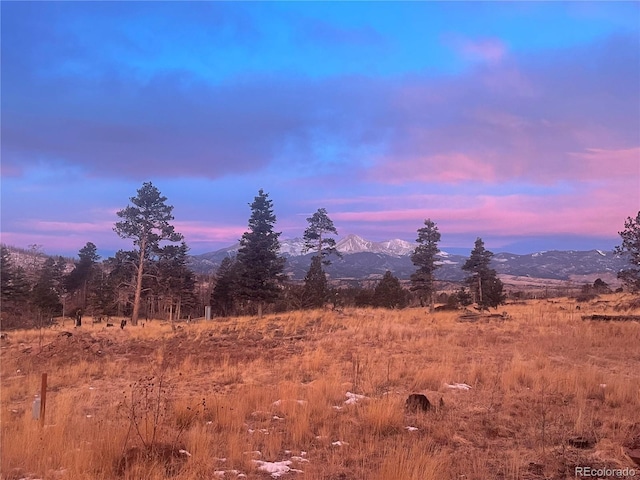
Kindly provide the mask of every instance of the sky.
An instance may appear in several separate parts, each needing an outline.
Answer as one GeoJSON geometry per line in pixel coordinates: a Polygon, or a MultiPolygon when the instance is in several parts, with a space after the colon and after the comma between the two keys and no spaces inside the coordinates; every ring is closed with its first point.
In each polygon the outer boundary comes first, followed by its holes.
{"type": "Polygon", "coordinates": [[[640,2],[21,2],[1,1],[1,242],[23,248],[36,244],[47,253],[73,256],[89,241],[105,256],[134,246],[113,232],[117,211],[126,207],[144,182],[152,182],[173,206],[174,224],[195,255],[234,244],[247,229],[251,203],[260,188],[269,194],[282,238],[300,238],[312,213],[325,207],[341,237],[352,232],[373,241],[397,238],[412,241],[427,217],[436,223],[442,235],[442,250],[471,249],[477,236],[494,252],[526,253],[557,249],[611,249],[619,243],[625,220],[640,211],[640,2]]]}

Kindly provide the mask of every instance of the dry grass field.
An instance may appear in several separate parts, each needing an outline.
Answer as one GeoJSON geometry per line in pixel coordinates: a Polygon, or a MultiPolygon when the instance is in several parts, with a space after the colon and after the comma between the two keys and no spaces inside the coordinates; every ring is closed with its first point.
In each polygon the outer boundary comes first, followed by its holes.
{"type": "Polygon", "coordinates": [[[554,479],[575,478],[575,467],[631,469],[640,477],[640,468],[627,453],[640,446],[640,322],[583,321],[582,314],[639,314],[638,309],[618,311],[631,298],[618,293],[579,306],[570,299],[539,300],[504,306],[505,318],[485,317],[473,322],[459,321],[459,312],[427,313],[419,308],[396,311],[361,309],[341,312],[307,311],[255,318],[243,317],[179,325],[177,329],[157,320],[138,327],[106,328],[103,323],[74,328],[71,323],[44,331],[14,331],[1,341],[1,479],[10,479],[258,479],[275,478],[317,480],[419,480],[554,479]],[[49,374],[44,427],[32,417],[32,402],[39,391],[42,372],[49,374]],[[405,413],[404,402],[410,393],[425,393],[434,407],[426,413],[405,413]],[[450,388],[463,383],[471,388],[450,388]]]}

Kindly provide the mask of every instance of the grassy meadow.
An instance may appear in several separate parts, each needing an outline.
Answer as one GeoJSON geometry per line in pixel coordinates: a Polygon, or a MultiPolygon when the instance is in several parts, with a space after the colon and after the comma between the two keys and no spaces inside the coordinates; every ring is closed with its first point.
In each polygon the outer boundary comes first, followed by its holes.
{"type": "Polygon", "coordinates": [[[575,466],[640,470],[624,450],[640,441],[640,322],[582,321],[582,314],[640,314],[640,309],[623,309],[632,297],[620,293],[577,305],[573,299],[536,300],[503,306],[504,318],[485,316],[476,321],[459,321],[460,312],[427,313],[424,309],[386,310],[302,311],[258,318],[244,317],[176,324],[155,321],[122,330],[88,322],[76,329],[71,321],[44,331],[11,331],[1,342],[0,427],[1,479],[217,479],[398,480],[574,479],[575,466]],[[32,418],[32,403],[44,372],[49,376],[44,425],[32,418]],[[404,402],[410,393],[425,393],[434,407],[426,413],[405,413],[404,402]],[[450,388],[463,383],[471,388],[450,388]]]}

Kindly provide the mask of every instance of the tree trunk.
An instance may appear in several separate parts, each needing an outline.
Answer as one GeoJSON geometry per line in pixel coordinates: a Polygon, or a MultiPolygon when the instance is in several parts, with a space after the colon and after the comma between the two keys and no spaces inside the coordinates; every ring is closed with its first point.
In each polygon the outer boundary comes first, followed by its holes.
{"type": "Polygon", "coordinates": [[[144,254],[146,246],[146,241],[144,238],[140,246],[140,254],[139,263],[137,271],[137,275],[136,288],[134,298],[133,313],[132,311],[131,323],[134,327],[138,325],[138,320],[139,316],[141,295],[143,275],[144,258],[144,254]]]}
{"type": "Polygon", "coordinates": [[[481,306],[483,302],[482,287],[482,279],[480,274],[478,274],[478,305],[481,306]]]}
{"type": "Polygon", "coordinates": [[[258,318],[261,319],[262,319],[263,315],[263,303],[264,302],[260,301],[258,303],[258,318]]]}

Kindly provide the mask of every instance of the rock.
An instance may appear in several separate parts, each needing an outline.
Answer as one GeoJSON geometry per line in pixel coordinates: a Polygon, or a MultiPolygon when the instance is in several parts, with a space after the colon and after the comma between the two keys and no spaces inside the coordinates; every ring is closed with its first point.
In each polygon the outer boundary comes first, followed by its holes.
{"type": "Polygon", "coordinates": [[[407,399],[405,404],[405,408],[407,411],[415,413],[419,411],[429,411],[431,408],[431,404],[427,397],[423,394],[411,394],[407,399]]]}
{"type": "Polygon", "coordinates": [[[582,436],[575,436],[567,439],[567,443],[575,448],[584,449],[592,448],[595,444],[595,439],[589,438],[582,436]]]}

